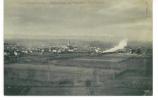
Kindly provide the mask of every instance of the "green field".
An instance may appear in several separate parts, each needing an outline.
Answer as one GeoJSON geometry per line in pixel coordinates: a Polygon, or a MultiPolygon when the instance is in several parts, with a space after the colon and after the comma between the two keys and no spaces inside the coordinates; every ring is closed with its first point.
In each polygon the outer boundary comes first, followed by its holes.
{"type": "Polygon", "coordinates": [[[49,59],[46,57],[26,57],[19,59],[18,63],[10,64],[5,64],[4,67],[5,74],[4,77],[4,87],[5,85],[4,94],[7,95],[152,95],[152,57],[137,56],[125,55],[114,54],[112,55],[108,55],[93,57],[83,57],[68,59],[49,59]]]}

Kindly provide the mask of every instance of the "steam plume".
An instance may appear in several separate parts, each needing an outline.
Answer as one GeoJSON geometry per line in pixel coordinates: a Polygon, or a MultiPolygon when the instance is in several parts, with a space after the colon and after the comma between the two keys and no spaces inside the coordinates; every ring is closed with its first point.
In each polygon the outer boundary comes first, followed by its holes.
{"type": "Polygon", "coordinates": [[[103,53],[110,52],[114,52],[118,50],[123,49],[127,46],[127,41],[129,40],[125,39],[121,41],[120,41],[118,45],[113,47],[113,48],[103,51],[103,53]]]}

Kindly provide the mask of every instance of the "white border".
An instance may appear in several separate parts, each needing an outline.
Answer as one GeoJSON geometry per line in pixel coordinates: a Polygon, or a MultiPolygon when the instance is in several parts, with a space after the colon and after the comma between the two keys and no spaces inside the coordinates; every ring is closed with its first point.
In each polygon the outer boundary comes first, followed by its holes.
{"type": "Polygon", "coordinates": [[[3,29],[3,0],[0,0],[0,55],[1,53],[0,60],[0,65],[1,63],[0,70],[0,100],[19,100],[17,99],[22,100],[35,99],[33,98],[40,100],[46,99],[49,100],[56,99],[63,100],[61,99],[76,100],[88,100],[86,99],[95,100],[106,100],[104,99],[111,100],[116,100],[114,99],[121,100],[129,100],[138,99],[147,100],[151,99],[154,100],[158,100],[158,57],[157,59],[158,55],[158,23],[158,0],[153,0],[153,63],[154,61],[153,66],[153,96],[85,96],[87,97],[83,96],[51,96],[4,96],[3,93],[3,74],[4,76],[3,69],[3,32],[4,34],[3,29]]]}
{"type": "Polygon", "coordinates": [[[154,0],[153,5],[153,94],[154,96],[158,96],[158,32],[157,34],[158,30],[158,0],[154,0]]]}

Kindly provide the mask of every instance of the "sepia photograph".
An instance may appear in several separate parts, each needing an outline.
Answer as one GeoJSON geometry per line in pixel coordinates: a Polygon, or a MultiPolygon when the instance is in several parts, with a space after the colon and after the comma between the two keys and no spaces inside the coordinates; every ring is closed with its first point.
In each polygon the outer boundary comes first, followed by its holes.
{"type": "Polygon", "coordinates": [[[4,96],[152,96],[153,94],[153,35],[152,6],[153,0],[4,0],[4,51],[3,55],[4,57],[4,96]]]}

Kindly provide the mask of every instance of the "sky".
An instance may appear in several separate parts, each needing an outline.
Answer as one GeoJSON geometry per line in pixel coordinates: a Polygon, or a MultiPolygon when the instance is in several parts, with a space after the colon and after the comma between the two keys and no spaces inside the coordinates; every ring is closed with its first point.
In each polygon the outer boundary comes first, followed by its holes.
{"type": "Polygon", "coordinates": [[[80,39],[88,39],[93,40],[98,39],[109,40],[126,39],[134,41],[152,41],[152,0],[4,0],[4,37],[5,39],[9,38],[14,39],[20,38],[23,39],[27,38],[36,39],[46,39],[63,38],[67,39],[71,38],[80,39]]]}

